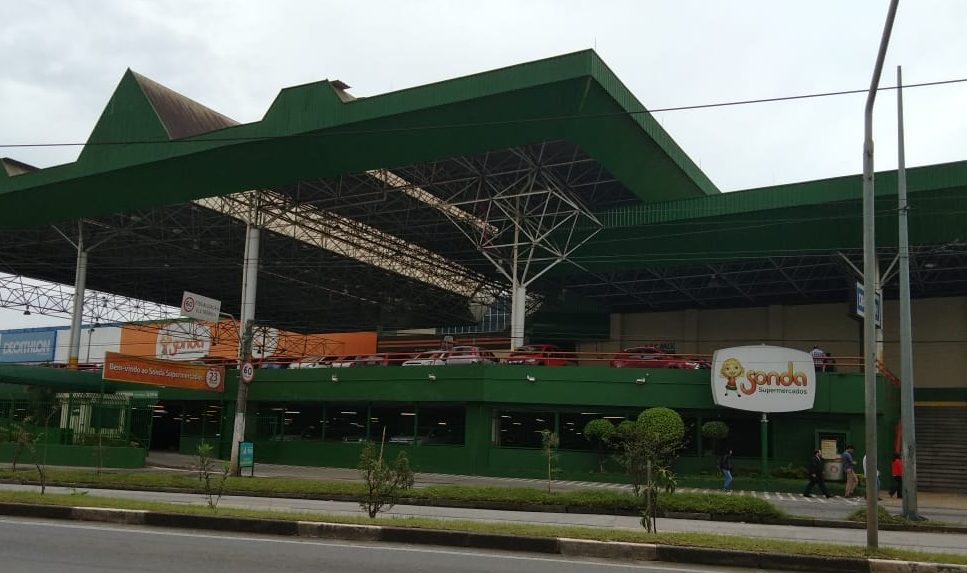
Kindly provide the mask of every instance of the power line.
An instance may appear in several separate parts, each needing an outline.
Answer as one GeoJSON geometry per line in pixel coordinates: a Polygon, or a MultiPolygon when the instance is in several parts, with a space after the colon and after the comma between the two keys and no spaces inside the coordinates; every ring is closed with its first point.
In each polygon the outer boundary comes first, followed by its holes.
{"type": "MultiPolygon", "coordinates": [[[[406,132],[505,126],[571,120],[601,119],[605,118],[708,109],[829,97],[847,95],[864,94],[869,92],[868,88],[844,90],[767,98],[761,98],[712,103],[594,114],[572,114],[498,121],[445,124],[362,130],[340,130],[337,125],[324,132],[251,137],[204,137],[205,134],[185,139],[108,141],[94,142],[32,143],[22,143],[0,144],[0,148],[82,147],[91,146],[138,145],[175,144],[183,143],[194,144],[211,142],[232,143],[315,137],[389,134],[406,132]]],[[[967,82],[967,78],[963,78],[903,85],[905,90],[916,88],[955,84],[967,82]]],[[[878,87],[878,91],[896,90],[896,86],[878,87]]]]}

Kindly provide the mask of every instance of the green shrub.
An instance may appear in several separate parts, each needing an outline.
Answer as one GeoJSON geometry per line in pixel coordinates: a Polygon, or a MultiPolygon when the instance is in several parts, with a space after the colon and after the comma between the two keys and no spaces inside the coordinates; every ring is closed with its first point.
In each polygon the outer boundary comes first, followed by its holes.
{"type": "Polygon", "coordinates": [[[684,439],[685,430],[684,423],[681,417],[676,411],[663,407],[648,408],[638,416],[638,424],[642,426],[649,438],[662,442],[680,442],[684,439]]]}
{"type": "Polygon", "coordinates": [[[771,472],[773,476],[778,478],[797,479],[805,480],[810,477],[806,468],[801,466],[796,466],[791,463],[780,467],[771,472]]]}
{"type": "Polygon", "coordinates": [[[781,516],[782,512],[769,502],[760,498],[714,493],[676,493],[659,496],[658,501],[659,511],[663,514],[668,512],[707,513],[714,515],[746,516],[750,518],[775,517],[781,516]]]}
{"type": "Polygon", "coordinates": [[[711,440],[723,440],[727,438],[729,434],[729,428],[727,424],[721,421],[709,421],[704,423],[701,428],[701,431],[703,438],[711,440]]]}

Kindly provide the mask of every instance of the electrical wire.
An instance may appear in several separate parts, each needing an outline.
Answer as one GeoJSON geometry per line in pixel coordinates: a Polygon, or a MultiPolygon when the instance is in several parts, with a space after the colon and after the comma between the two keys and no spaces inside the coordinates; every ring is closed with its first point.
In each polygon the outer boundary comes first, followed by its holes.
{"type": "MultiPolygon", "coordinates": [[[[551,116],[484,122],[472,122],[361,130],[341,130],[337,127],[330,131],[272,136],[230,137],[204,137],[204,134],[191,138],[171,140],[141,140],[49,143],[0,143],[0,148],[80,147],[89,146],[138,145],[171,144],[195,144],[207,142],[236,143],[309,137],[372,135],[425,131],[490,127],[501,127],[539,123],[593,119],[698,110],[758,104],[791,101],[868,93],[870,88],[862,88],[767,98],[760,98],[712,103],[594,114],[568,114],[551,116]]],[[[904,90],[926,87],[955,84],[967,82],[967,78],[961,78],[903,85],[904,90]]],[[[896,86],[877,87],[878,91],[896,90],[896,86]]]]}

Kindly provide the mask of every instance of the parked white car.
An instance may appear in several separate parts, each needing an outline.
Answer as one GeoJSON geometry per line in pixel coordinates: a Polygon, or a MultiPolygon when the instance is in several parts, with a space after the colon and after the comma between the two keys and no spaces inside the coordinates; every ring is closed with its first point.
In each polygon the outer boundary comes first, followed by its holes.
{"type": "Polygon", "coordinates": [[[483,364],[495,363],[499,360],[491,351],[475,346],[456,346],[451,350],[446,358],[446,365],[483,364]]]}
{"type": "Polygon", "coordinates": [[[432,351],[418,354],[412,358],[402,362],[402,366],[432,366],[445,365],[447,362],[447,351],[432,351]]]}

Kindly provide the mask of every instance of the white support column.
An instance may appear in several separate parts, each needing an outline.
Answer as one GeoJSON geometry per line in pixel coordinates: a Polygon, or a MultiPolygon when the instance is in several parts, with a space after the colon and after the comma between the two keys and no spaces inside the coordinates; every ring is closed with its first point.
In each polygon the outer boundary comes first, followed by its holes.
{"type": "Polygon", "coordinates": [[[524,344],[527,287],[518,283],[512,287],[511,324],[511,349],[515,350],[524,344]]]}
{"type": "MultiPolygon", "coordinates": [[[[243,264],[242,301],[240,315],[240,337],[239,360],[240,364],[250,358],[251,352],[251,326],[254,321],[258,274],[260,247],[260,228],[251,222],[247,225],[245,250],[243,264]]],[[[250,385],[240,381],[237,396],[230,463],[232,475],[240,475],[239,458],[239,445],[245,438],[248,390],[250,385]]],[[[253,219],[257,220],[257,212],[253,219]]]]}
{"type": "Polygon", "coordinates": [[[77,370],[80,348],[84,301],[86,286],[87,262],[87,253],[83,241],[83,229],[79,226],[78,241],[76,245],[77,253],[75,280],[75,290],[73,299],[72,314],[69,343],[68,368],[77,370]]]}

